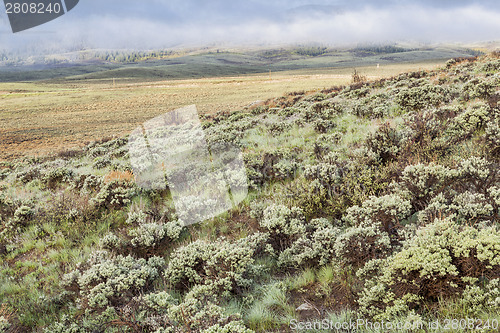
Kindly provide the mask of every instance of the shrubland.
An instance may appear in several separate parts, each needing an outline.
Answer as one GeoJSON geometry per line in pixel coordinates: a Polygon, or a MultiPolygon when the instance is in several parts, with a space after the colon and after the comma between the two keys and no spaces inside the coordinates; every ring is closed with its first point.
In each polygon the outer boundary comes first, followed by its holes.
{"type": "Polygon", "coordinates": [[[499,319],[500,303],[500,127],[499,58],[494,54],[474,59],[453,59],[442,70],[413,72],[373,82],[362,81],[321,91],[291,93],[250,109],[205,116],[202,123],[210,146],[222,141],[238,145],[243,151],[250,192],[242,204],[226,213],[197,225],[185,226],[176,214],[169,190],[148,190],[135,185],[124,137],[91,144],[75,154],[43,158],[31,158],[1,163],[0,177],[0,327],[6,331],[67,332],[223,332],[288,331],[290,319],[365,318],[376,320],[429,320],[447,318],[499,319]],[[295,310],[302,304],[308,304],[313,314],[295,310]]]}

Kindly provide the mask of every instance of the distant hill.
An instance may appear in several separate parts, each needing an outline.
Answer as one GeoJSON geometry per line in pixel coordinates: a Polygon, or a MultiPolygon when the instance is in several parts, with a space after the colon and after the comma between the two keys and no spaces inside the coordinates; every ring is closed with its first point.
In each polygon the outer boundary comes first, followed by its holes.
{"type": "Polygon", "coordinates": [[[419,47],[411,48],[392,45],[354,47],[349,49],[336,49],[320,46],[298,46],[269,49],[221,51],[215,48],[209,50],[205,49],[188,52],[158,51],[106,51],[100,50],[75,53],[55,54],[25,59],[0,55],[0,82],[30,81],[69,78],[74,80],[115,78],[160,80],[226,76],[291,70],[315,68],[356,67],[380,64],[428,61],[433,60],[475,56],[478,52],[467,48],[443,46],[437,47],[419,47]]]}

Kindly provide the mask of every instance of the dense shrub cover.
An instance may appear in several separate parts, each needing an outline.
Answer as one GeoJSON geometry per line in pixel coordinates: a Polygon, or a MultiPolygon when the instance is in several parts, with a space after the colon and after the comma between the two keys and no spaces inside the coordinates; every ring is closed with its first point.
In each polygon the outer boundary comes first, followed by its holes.
{"type": "Polygon", "coordinates": [[[496,284],[500,275],[500,232],[497,226],[479,229],[473,227],[457,225],[451,217],[443,220],[438,220],[417,231],[416,236],[408,240],[401,251],[394,254],[379,265],[379,275],[367,282],[359,301],[361,313],[380,319],[390,319],[399,315],[407,313],[411,310],[416,310],[425,303],[436,301],[440,298],[450,298],[463,296],[470,298],[471,288],[475,289],[480,288],[476,284],[480,279],[487,279],[492,284],[481,290],[478,295],[487,294],[477,306],[493,305],[498,309],[495,298],[488,298],[489,295],[496,296],[495,292],[491,293],[490,287],[496,284]]]}
{"type": "MultiPolygon", "coordinates": [[[[18,160],[0,165],[0,329],[13,331],[80,332],[218,332],[287,331],[291,319],[358,318],[411,321],[470,317],[486,319],[500,312],[500,126],[498,57],[491,55],[473,59],[454,59],[442,69],[409,73],[374,82],[364,81],[320,91],[292,93],[240,111],[203,115],[206,139],[214,150],[221,142],[234,144],[242,149],[250,190],[248,198],[236,208],[200,224],[184,227],[182,212],[177,214],[169,188],[153,190],[137,187],[128,157],[127,138],[112,138],[89,144],[77,155],[18,160]]],[[[190,196],[175,204],[194,215],[204,207],[190,196]]],[[[185,171],[194,176],[205,171],[195,163],[186,162],[185,171]]],[[[225,176],[243,186],[243,180],[228,172],[225,176]]],[[[203,205],[213,206],[217,202],[205,201],[203,205]]],[[[169,133],[154,133],[158,138],[169,133]]]]}

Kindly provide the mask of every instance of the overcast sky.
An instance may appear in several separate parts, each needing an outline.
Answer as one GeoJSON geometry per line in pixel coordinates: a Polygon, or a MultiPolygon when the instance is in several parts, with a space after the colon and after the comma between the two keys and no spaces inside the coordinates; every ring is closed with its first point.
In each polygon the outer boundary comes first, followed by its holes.
{"type": "Polygon", "coordinates": [[[24,32],[12,34],[4,10],[3,1],[0,5],[0,50],[30,50],[41,45],[50,48],[63,50],[83,46],[90,48],[116,48],[147,49],[177,46],[196,46],[217,43],[233,44],[284,43],[321,43],[331,45],[363,43],[379,43],[405,41],[424,42],[466,42],[500,40],[500,5],[498,0],[475,1],[453,0],[393,0],[389,1],[369,0],[346,1],[336,0],[279,0],[275,1],[251,0],[80,0],[80,4],[67,14],[51,22],[24,32]]]}

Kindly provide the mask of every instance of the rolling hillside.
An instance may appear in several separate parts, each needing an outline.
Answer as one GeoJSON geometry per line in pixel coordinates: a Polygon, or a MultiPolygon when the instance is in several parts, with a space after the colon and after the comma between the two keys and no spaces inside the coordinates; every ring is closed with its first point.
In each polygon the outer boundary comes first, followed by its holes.
{"type": "MultiPolygon", "coordinates": [[[[222,142],[235,144],[242,150],[246,175],[250,193],[243,203],[218,217],[187,227],[175,209],[169,188],[145,189],[135,183],[126,137],[95,141],[80,149],[61,151],[58,156],[17,159],[0,163],[0,329],[9,332],[289,332],[298,324],[325,320],[333,326],[354,321],[402,324],[414,327],[400,332],[425,332],[429,321],[451,326],[458,331],[497,331],[500,316],[500,54],[495,53],[477,58],[449,60],[443,68],[409,72],[371,81],[359,74],[351,83],[318,90],[300,90],[238,110],[203,114],[202,125],[211,148],[222,142]]],[[[357,332],[374,331],[360,325],[357,332]]],[[[200,172],[195,164],[190,172],[200,172]]],[[[318,328],[311,332],[329,331],[318,328]]]]}
{"type": "Polygon", "coordinates": [[[332,68],[347,68],[404,63],[417,63],[470,56],[477,52],[466,48],[441,46],[441,47],[412,48],[382,47],[361,47],[345,50],[335,50],[319,47],[310,47],[255,50],[227,51],[193,51],[188,54],[173,54],[157,59],[145,57],[141,58],[135,51],[124,51],[123,61],[105,61],[107,52],[83,55],[83,60],[76,60],[79,56],[71,55],[67,61],[52,59],[60,59],[61,55],[50,55],[38,60],[40,64],[27,66],[25,62],[20,62],[19,66],[8,61],[4,61],[5,66],[0,66],[0,82],[9,82],[60,79],[82,80],[93,79],[99,80],[116,78],[121,79],[148,81],[177,79],[185,79],[234,76],[256,73],[278,72],[305,69],[332,68]],[[131,57],[139,57],[136,62],[126,62],[131,57]]]}

